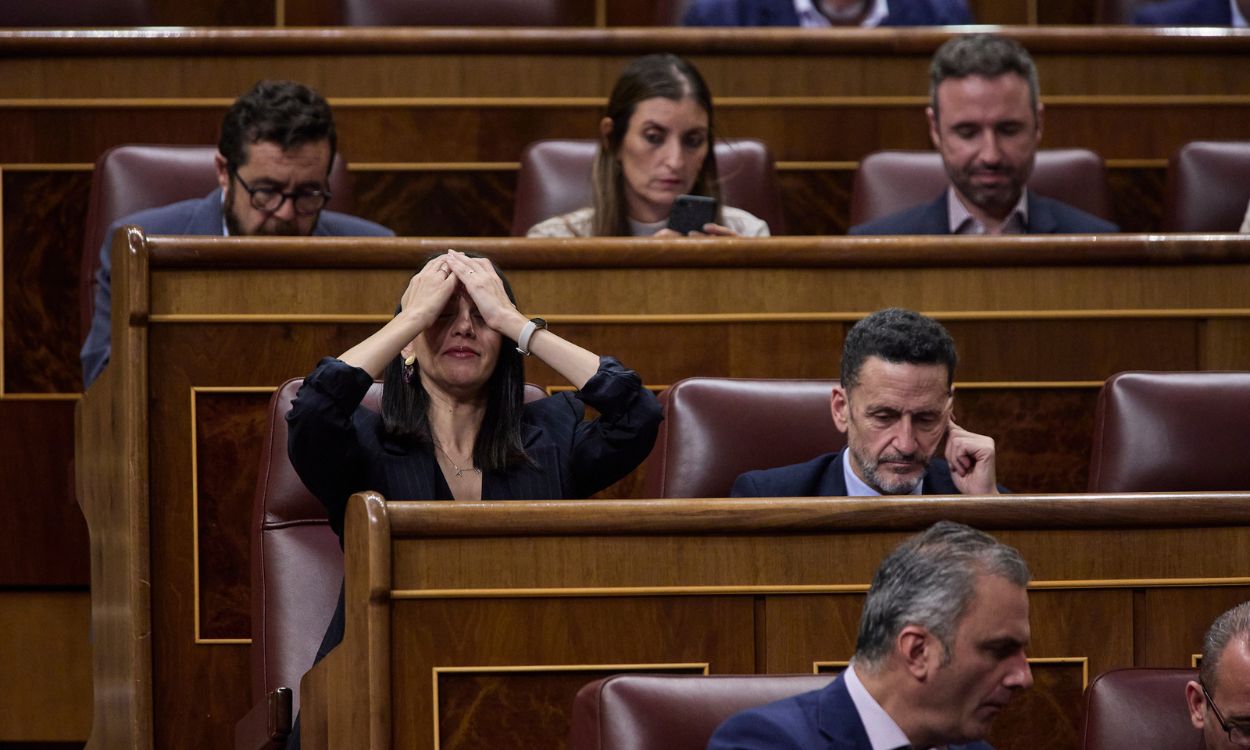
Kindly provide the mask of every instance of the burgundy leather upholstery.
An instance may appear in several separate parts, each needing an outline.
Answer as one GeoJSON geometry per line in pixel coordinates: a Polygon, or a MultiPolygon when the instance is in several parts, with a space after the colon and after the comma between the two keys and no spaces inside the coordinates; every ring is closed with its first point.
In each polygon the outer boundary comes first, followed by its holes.
{"type": "MultiPolygon", "coordinates": [[[[114,221],[137,211],[204,196],[218,186],[214,162],[216,146],[150,145],[119,145],[106,150],[97,160],[92,177],[80,272],[80,319],[83,338],[89,332],[94,305],[95,275],[100,265],[98,254],[108,228],[114,221]]],[[[326,205],[329,210],[351,211],[352,198],[346,163],[341,154],[336,156],[330,177],[331,201],[326,205]]]]}
{"type": "Polygon", "coordinates": [[[1185,695],[1185,684],[1198,678],[1196,669],[1129,668],[1109,671],[1099,675],[1091,682],[1086,692],[1081,746],[1087,750],[1202,750],[1202,733],[1190,724],[1185,695]]]}
{"type": "MultiPolygon", "coordinates": [[[[269,405],[269,426],[263,448],[251,522],[252,580],[252,642],[250,651],[253,703],[264,703],[268,694],[281,686],[293,690],[291,716],[298,712],[300,679],[309,670],[336,605],[343,574],[343,558],[338,539],[329,524],[324,507],[303,485],[287,456],[287,425],[285,417],[304,379],[287,380],[275,393],[269,405]]],[[[379,409],[382,385],[375,382],[361,404],[375,411],[379,409]]],[[[525,388],[526,403],[547,396],[545,390],[528,383],[525,388]]],[[[245,743],[249,747],[263,746],[258,743],[245,743]]]]}
{"type": "Polygon", "coordinates": [[[0,5],[0,27],[85,27],[108,26],[139,26],[153,24],[154,18],[150,0],[5,0],[0,5]]]}
{"type": "Polygon", "coordinates": [[[831,416],[831,392],[837,380],[809,380],[698,378],[679,380],[662,397],[665,416],[655,446],[646,463],[644,486],[645,497],[670,498],[727,497],[736,477],[745,471],[795,464],[844,447],[845,436],[837,431],[831,416]]]}
{"type": "Polygon", "coordinates": [[[1250,421],[1250,372],[1125,372],[1110,377],[1102,387],[1096,411],[1088,491],[1095,492],[1212,491],[1250,490],[1250,464],[1245,455],[1245,434],[1250,421]]]}
{"type": "Polygon", "coordinates": [[[346,25],[353,26],[564,26],[573,25],[586,14],[575,0],[343,0],[343,14],[346,25]]]}
{"type": "Polygon", "coordinates": [[[620,674],[590,683],[579,690],[574,702],[569,745],[571,750],[704,750],[713,732],[725,720],[739,711],[825,687],[837,676],[832,674],[699,676],[620,674]]]}
{"type": "Polygon", "coordinates": [[[1179,149],[1172,157],[1169,163],[1163,230],[1167,232],[1238,232],[1250,201],[1250,142],[1191,142],[1179,149]]]}
{"type": "MultiPolygon", "coordinates": [[[[591,171],[597,148],[596,140],[542,140],[530,144],[523,150],[516,192],[512,232],[513,236],[524,236],[531,227],[543,220],[592,205],[591,171]]],[[[716,156],[723,201],[727,205],[743,209],[766,221],[773,235],[784,234],[784,225],[779,188],[772,154],[763,142],[747,139],[727,139],[716,143],[716,156]]]]}
{"type": "MultiPolygon", "coordinates": [[[[849,222],[853,226],[918,205],[932,202],[947,186],[949,182],[939,154],[934,151],[882,151],[870,154],[861,161],[854,179],[849,222]]],[[[1096,153],[1083,149],[1042,149],[1037,152],[1034,170],[1028,182],[1029,189],[1064,202],[1101,218],[1114,220],[1103,160],[1096,153]]]]}

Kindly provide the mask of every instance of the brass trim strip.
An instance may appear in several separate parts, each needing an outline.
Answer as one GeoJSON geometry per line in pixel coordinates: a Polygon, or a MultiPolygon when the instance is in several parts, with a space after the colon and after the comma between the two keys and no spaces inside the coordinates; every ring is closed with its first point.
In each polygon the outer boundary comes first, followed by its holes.
{"type": "MultiPolygon", "coordinates": [[[[629,314],[546,314],[542,316],[547,322],[571,325],[646,325],[730,323],[817,322],[855,322],[866,316],[867,312],[849,312],[727,313],[629,314]]],[[[1107,309],[1073,310],[929,311],[927,315],[941,320],[986,321],[1118,319],[1250,318],[1250,308],[1196,308],[1115,310],[1107,309]]],[[[165,313],[148,315],[148,322],[156,324],[201,324],[210,323],[269,324],[280,323],[319,324],[386,323],[393,316],[386,314],[268,314],[165,313]]]]}
{"type": "Polygon", "coordinates": [[[516,171],[520,168],[520,162],[372,162],[349,164],[348,171],[361,173],[391,171],[423,172],[446,171],[497,171],[501,172],[516,171]]]}
{"type": "MultiPolygon", "coordinates": [[[[1026,661],[1030,664],[1054,664],[1058,665],[1071,664],[1080,664],[1082,668],[1082,691],[1088,686],[1089,662],[1088,657],[1027,657],[1026,661]]],[[[822,674],[819,667],[840,667],[844,668],[849,665],[850,661],[834,661],[813,661],[812,666],[812,674],[822,674]]]]}
{"type": "Polygon", "coordinates": [[[62,393],[58,392],[48,393],[38,393],[26,392],[12,393],[0,392],[0,402],[5,401],[76,401],[80,400],[84,394],[80,393],[62,393]]]}
{"type": "MultiPolygon", "coordinates": [[[[829,594],[856,594],[868,592],[869,583],[856,584],[656,586],[495,588],[463,589],[392,589],[389,596],[393,600],[461,599],[468,598],[499,599],[516,598],[520,599],[549,597],[558,598],[665,596],[792,595],[829,594]]],[[[1034,581],[1029,584],[1029,590],[1118,589],[1131,588],[1184,588],[1250,586],[1250,576],[1224,578],[1176,578],[1034,581]]]]}
{"type": "Polygon", "coordinates": [[[1199,668],[1201,663],[1202,656],[1201,653],[1195,653],[1190,655],[1190,662],[1191,668],[1199,668]]]}
{"type": "Polygon", "coordinates": [[[812,674],[822,674],[819,667],[839,667],[844,668],[850,665],[850,661],[833,660],[827,661],[818,660],[812,662],[812,674]]]}
{"type": "MultiPolygon", "coordinates": [[[[520,170],[520,163],[509,161],[493,161],[478,162],[469,161],[465,162],[361,162],[348,164],[348,171],[352,173],[399,172],[507,172],[520,170]]],[[[858,169],[859,161],[852,160],[838,161],[803,160],[777,161],[775,167],[780,172],[828,171],[853,171],[858,169]]],[[[15,172],[93,172],[94,163],[22,163],[0,164],[0,168],[15,172]]],[[[1128,169],[1167,168],[1168,159],[1105,159],[1107,169],[1128,169]]]]}
{"type": "Polygon", "coordinates": [[[197,456],[198,434],[196,424],[197,407],[196,396],[201,393],[273,393],[278,386],[193,386],[190,390],[190,434],[191,468],[193,591],[193,643],[198,646],[235,645],[251,645],[252,638],[204,638],[201,633],[200,601],[201,603],[200,558],[198,527],[198,460],[197,456]]]}
{"type": "Polygon", "coordinates": [[[595,0],[594,11],[594,27],[603,29],[607,28],[607,11],[606,0],[595,0]]]}
{"type": "Polygon", "coordinates": [[[286,26],[286,13],[285,0],[275,0],[275,27],[282,28],[286,26]]]}
{"type": "MultiPolygon", "coordinates": [[[[470,108],[490,109],[603,107],[607,97],[329,97],[328,102],[337,109],[391,108],[395,109],[470,108]]],[[[233,99],[213,97],[26,97],[0,98],[0,109],[93,109],[126,108],[165,109],[228,108],[233,99]]],[[[926,95],[864,96],[837,95],[833,96],[741,96],[717,97],[717,108],[863,108],[868,107],[921,109],[929,102],[926,95]]],[[[1250,94],[1209,94],[1195,95],[1077,94],[1042,96],[1042,103],[1049,108],[1091,106],[1124,108],[1141,107],[1215,106],[1250,106],[1250,94]]]]}

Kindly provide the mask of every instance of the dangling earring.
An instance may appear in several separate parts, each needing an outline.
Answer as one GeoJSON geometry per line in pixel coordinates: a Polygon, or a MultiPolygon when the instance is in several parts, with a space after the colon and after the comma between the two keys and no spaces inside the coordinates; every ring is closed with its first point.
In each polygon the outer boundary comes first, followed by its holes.
{"type": "Polygon", "coordinates": [[[404,359],[401,371],[403,382],[407,385],[412,385],[415,379],[415,355],[409,355],[404,359]]]}

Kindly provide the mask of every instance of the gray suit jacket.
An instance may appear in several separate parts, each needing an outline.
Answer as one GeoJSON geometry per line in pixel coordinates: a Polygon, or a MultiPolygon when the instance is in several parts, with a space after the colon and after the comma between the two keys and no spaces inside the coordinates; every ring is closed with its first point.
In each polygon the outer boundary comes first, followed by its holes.
{"type": "MultiPolygon", "coordinates": [[[[222,194],[219,187],[202,199],[193,199],[134,213],[115,221],[108,229],[100,251],[100,267],[96,275],[93,316],[90,329],[80,353],[84,390],[97,378],[109,361],[111,346],[111,264],[110,249],[114,233],[124,225],[139,225],[149,234],[223,236],[222,194]]],[[[376,223],[334,211],[322,211],[312,236],[394,236],[392,231],[376,223]]]]}

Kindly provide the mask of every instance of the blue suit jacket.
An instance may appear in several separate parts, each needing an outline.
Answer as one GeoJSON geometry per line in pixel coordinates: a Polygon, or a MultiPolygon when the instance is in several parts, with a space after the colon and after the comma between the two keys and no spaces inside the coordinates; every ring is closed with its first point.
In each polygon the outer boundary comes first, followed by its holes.
{"type": "MultiPolygon", "coordinates": [[[[120,219],[109,226],[100,250],[100,267],[96,275],[93,318],[90,329],[80,353],[84,389],[90,385],[108,363],[111,347],[111,262],[110,249],[113,236],[117,229],[132,224],[141,226],[149,234],[223,236],[222,190],[218,188],[202,199],[193,199],[138,212],[120,219]]],[[[393,232],[382,225],[338,212],[322,211],[312,236],[394,236],[393,232]]]]}
{"type": "MultiPolygon", "coordinates": [[[[870,741],[846,686],[844,676],[840,676],[824,688],[737,713],[719,726],[708,744],[708,750],[871,750],[870,741]]],[[[948,750],[994,750],[983,741],[964,745],[950,745],[948,750]]]]}
{"type": "MultiPolygon", "coordinates": [[[[735,481],[731,489],[731,497],[845,497],[848,493],[843,470],[843,456],[847,453],[845,448],[841,452],[825,454],[806,462],[777,468],[751,471],[742,474],[735,481]]],[[[931,462],[922,486],[922,494],[937,495],[960,494],[952,479],[949,467],[944,460],[935,458],[931,462]]]]}
{"type": "MultiPolygon", "coordinates": [[[[750,27],[757,26],[799,26],[799,20],[794,8],[793,0],[693,0],[681,21],[686,26],[750,27]]],[[[964,0],[888,0],[889,11],[881,26],[926,26],[972,24],[973,20],[964,0]]]]}
{"type": "MultiPolygon", "coordinates": [[[[1120,231],[1117,225],[1053,199],[1029,191],[1027,201],[1028,221],[1026,232],[1030,234],[1073,233],[1110,233],[1120,231]]],[[[917,206],[852,227],[848,232],[852,235],[935,235],[950,234],[947,194],[944,190],[933,202],[917,206]]]]}
{"type": "Polygon", "coordinates": [[[1167,2],[1153,3],[1142,6],[1134,14],[1133,23],[1140,25],[1190,26],[1228,26],[1232,24],[1232,14],[1228,0],[1170,0],[1167,2]]]}

